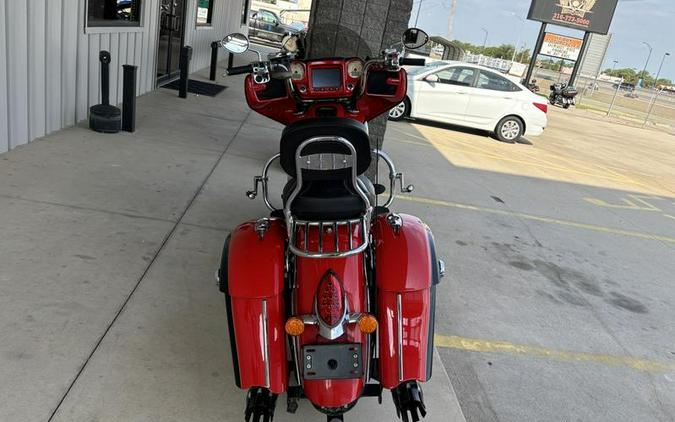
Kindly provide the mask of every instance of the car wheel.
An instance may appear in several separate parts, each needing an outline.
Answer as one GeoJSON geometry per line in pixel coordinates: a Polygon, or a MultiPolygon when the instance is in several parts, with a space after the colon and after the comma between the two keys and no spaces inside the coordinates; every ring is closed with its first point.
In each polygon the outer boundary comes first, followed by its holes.
{"type": "Polygon", "coordinates": [[[497,137],[500,141],[510,143],[514,143],[523,135],[524,131],[524,125],[522,121],[516,117],[510,116],[506,117],[499,122],[496,128],[495,133],[497,137]]]}
{"type": "Polygon", "coordinates": [[[410,111],[410,101],[406,98],[405,100],[390,110],[388,116],[389,120],[396,121],[402,121],[405,117],[409,115],[410,111]]]}

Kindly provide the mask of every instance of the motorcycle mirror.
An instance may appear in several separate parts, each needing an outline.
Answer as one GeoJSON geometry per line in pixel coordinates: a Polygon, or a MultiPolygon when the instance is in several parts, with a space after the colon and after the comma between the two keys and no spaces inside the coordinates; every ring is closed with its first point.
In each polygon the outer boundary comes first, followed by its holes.
{"type": "Polygon", "coordinates": [[[221,42],[221,46],[230,52],[236,54],[242,54],[248,50],[250,45],[249,40],[244,34],[238,33],[234,33],[226,36],[221,42]]]}
{"type": "Polygon", "coordinates": [[[427,44],[429,40],[428,34],[424,31],[418,28],[408,28],[404,33],[402,38],[402,42],[405,47],[412,50],[417,49],[427,44]]]}

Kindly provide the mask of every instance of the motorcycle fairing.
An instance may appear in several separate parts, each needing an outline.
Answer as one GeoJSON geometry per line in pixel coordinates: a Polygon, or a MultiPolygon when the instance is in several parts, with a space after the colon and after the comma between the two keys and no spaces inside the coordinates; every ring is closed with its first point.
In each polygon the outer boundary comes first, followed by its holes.
{"type": "Polygon", "coordinates": [[[258,226],[259,222],[251,221],[242,224],[232,232],[229,245],[227,272],[227,294],[229,324],[235,333],[229,337],[235,343],[232,348],[235,373],[240,388],[262,387],[267,388],[274,394],[281,394],[287,390],[288,382],[288,368],[286,352],[286,338],[284,328],[286,317],[284,301],[284,272],[286,231],[284,221],[280,219],[267,219],[264,231],[258,226]]]}
{"type": "Polygon", "coordinates": [[[374,236],[376,244],[376,276],[379,329],[380,340],[379,369],[380,381],[384,388],[392,389],[406,381],[414,381],[427,382],[431,376],[433,352],[433,339],[435,300],[435,287],[438,282],[439,275],[432,235],[429,228],[417,217],[401,214],[400,225],[391,225],[386,216],[379,216],[375,223],[374,236]]]}
{"type": "MultiPolygon", "coordinates": [[[[328,107],[325,103],[316,103],[304,105],[302,112],[298,112],[299,103],[291,94],[288,85],[284,86],[278,81],[271,81],[265,84],[257,84],[250,74],[245,79],[245,94],[247,103],[251,109],[284,125],[288,125],[299,121],[324,117],[339,117],[352,119],[360,122],[365,123],[386,112],[405,99],[407,91],[407,74],[405,70],[391,71],[383,69],[371,72],[373,80],[366,81],[366,90],[355,102],[353,110],[343,104],[328,107]],[[375,82],[380,82],[384,84],[384,88],[374,89],[381,84],[375,82]]],[[[348,60],[335,60],[336,65],[346,63],[348,60]]]]}

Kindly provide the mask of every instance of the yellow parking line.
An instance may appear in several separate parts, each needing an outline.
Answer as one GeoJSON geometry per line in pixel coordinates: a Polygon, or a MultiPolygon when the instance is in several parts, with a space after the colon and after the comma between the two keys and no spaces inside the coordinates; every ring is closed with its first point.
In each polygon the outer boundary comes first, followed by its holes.
{"type": "Polygon", "coordinates": [[[521,355],[568,362],[587,362],[600,364],[608,366],[625,367],[647,372],[668,372],[675,371],[675,363],[655,361],[631,357],[554,350],[541,347],[516,344],[502,341],[491,341],[453,336],[435,335],[435,347],[448,348],[474,352],[489,353],[498,353],[512,355],[521,355]]]}
{"type": "Polygon", "coordinates": [[[671,237],[618,229],[602,226],[571,221],[538,216],[522,213],[476,206],[420,197],[402,196],[396,198],[407,201],[458,209],[476,211],[500,215],[511,216],[527,220],[587,230],[643,239],[659,241],[675,244],[675,238],[671,237]]]}

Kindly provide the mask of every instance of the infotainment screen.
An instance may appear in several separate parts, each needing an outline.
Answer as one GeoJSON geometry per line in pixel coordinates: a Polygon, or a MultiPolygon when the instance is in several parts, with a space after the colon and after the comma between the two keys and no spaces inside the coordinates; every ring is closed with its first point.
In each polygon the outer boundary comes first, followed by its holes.
{"type": "Polygon", "coordinates": [[[329,68],[325,69],[312,69],[312,86],[315,88],[338,88],[342,86],[342,80],[341,69],[337,68],[329,68]]]}

